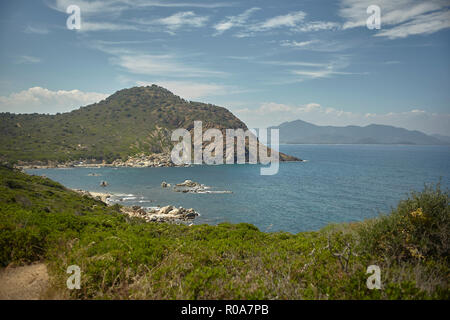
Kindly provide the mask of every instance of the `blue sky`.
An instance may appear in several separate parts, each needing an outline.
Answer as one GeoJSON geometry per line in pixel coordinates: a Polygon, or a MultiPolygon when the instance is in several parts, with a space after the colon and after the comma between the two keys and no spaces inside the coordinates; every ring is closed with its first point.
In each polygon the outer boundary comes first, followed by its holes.
{"type": "Polygon", "coordinates": [[[426,1],[404,0],[265,1],[261,0],[234,1],[182,0],[176,1],[108,0],[86,1],[64,0],[26,1],[3,1],[0,5],[0,111],[22,113],[52,113],[68,111],[99,100],[123,88],[156,83],[187,99],[217,104],[228,108],[251,127],[264,127],[298,119],[324,125],[367,125],[371,123],[386,124],[421,130],[428,133],[450,134],[450,2],[439,0],[426,1]],[[81,8],[81,30],[70,30],[66,28],[67,7],[73,4],[81,8]],[[365,24],[369,14],[365,11],[370,4],[381,7],[381,29],[369,30],[365,24]]]}

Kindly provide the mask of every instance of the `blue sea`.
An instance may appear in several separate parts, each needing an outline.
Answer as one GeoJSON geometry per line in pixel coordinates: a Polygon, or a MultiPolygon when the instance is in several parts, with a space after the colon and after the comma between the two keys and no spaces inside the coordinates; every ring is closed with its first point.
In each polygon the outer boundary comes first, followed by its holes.
{"type": "Polygon", "coordinates": [[[263,232],[284,231],[294,233],[319,229],[330,223],[358,221],[377,216],[381,213],[387,213],[413,190],[422,191],[425,184],[441,182],[443,189],[448,188],[450,184],[450,146],[364,145],[281,145],[280,151],[308,161],[304,162],[281,163],[278,174],[271,176],[260,176],[260,165],[243,165],[195,166],[183,168],[87,168],[28,170],[32,174],[44,175],[70,188],[112,193],[115,200],[125,205],[139,205],[145,207],[171,205],[193,208],[202,215],[195,220],[195,224],[217,224],[223,222],[239,223],[244,222],[254,224],[263,232]],[[232,191],[232,194],[222,193],[201,194],[179,193],[161,187],[162,180],[175,185],[188,179],[213,187],[211,191],[232,191]],[[104,179],[109,185],[105,188],[98,186],[104,179]],[[95,173],[99,176],[88,175],[95,173]]]}

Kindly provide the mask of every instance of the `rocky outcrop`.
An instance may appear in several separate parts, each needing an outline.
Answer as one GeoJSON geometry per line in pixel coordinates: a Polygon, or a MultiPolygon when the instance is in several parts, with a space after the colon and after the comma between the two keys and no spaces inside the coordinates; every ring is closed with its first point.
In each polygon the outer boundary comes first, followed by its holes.
{"type": "Polygon", "coordinates": [[[80,194],[81,195],[91,197],[95,199],[103,202],[107,204],[109,204],[108,199],[112,198],[111,197],[111,195],[106,193],[94,192],[89,192],[84,190],[78,189],[76,189],[72,190],[80,194]]]}
{"type": "Polygon", "coordinates": [[[181,207],[177,208],[171,205],[160,208],[152,208],[147,210],[143,208],[138,206],[128,207],[123,207],[121,211],[131,217],[141,218],[148,222],[174,222],[189,221],[194,219],[199,215],[193,208],[187,209],[181,207]]]}
{"type": "Polygon", "coordinates": [[[225,191],[209,190],[212,188],[191,180],[185,180],[184,182],[177,184],[173,187],[173,191],[177,192],[188,193],[204,193],[202,194],[209,193],[232,193],[232,191],[225,191]]]}
{"type": "MultiPolygon", "coordinates": [[[[180,207],[177,208],[173,206],[169,205],[162,207],[157,207],[146,209],[142,207],[138,206],[126,207],[128,206],[120,206],[121,212],[129,216],[143,219],[147,222],[182,222],[191,221],[196,218],[200,214],[191,208],[187,209],[180,207]]],[[[112,196],[110,194],[94,192],[90,192],[78,189],[72,191],[74,191],[84,196],[87,196],[103,202],[108,205],[113,205],[109,200],[112,196]]]]}
{"type": "Polygon", "coordinates": [[[200,183],[194,182],[191,180],[185,180],[184,182],[177,184],[176,185],[176,186],[181,187],[190,187],[190,188],[202,186],[200,183]]]}
{"type": "Polygon", "coordinates": [[[142,153],[133,156],[129,156],[126,161],[119,159],[115,160],[111,163],[107,163],[104,161],[98,161],[94,159],[79,161],[69,161],[64,163],[60,163],[53,161],[44,162],[42,161],[35,161],[31,163],[27,162],[19,161],[16,166],[21,169],[36,169],[59,168],[75,168],[79,167],[84,168],[117,167],[133,167],[137,168],[152,167],[186,167],[190,165],[175,165],[171,160],[170,153],[158,153],[147,155],[142,153]]]}
{"type": "Polygon", "coordinates": [[[161,183],[161,187],[163,188],[167,188],[171,186],[171,185],[164,181],[161,183]]]}
{"type": "MultiPolygon", "coordinates": [[[[109,166],[118,167],[173,167],[177,166],[171,160],[170,154],[159,153],[157,154],[153,154],[149,155],[141,154],[130,157],[125,161],[120,160],[116,160],[109,166]]],[[[187,165],[182,165],[185,166],[187,165]]]]}

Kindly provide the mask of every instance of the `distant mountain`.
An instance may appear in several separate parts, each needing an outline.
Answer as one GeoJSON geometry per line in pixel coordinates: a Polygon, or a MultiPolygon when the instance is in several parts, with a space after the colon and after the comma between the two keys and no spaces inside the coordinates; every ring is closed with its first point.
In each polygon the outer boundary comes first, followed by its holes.
{"type": "Polygon", "coordinates": [[[437,134],[433,134],[432,136],[443,142],[447,144],[450,144],[450,136],[446,136],[437,134]]]}
{"type": "MultiPolygon", "coordinates": [[[[131,155],[160,153],[169,154],[172,149],[171,134],[174,129],[181,127],[193,132],[194,121],[203,121],[203,129],[216,128],[223,131],[227,129],[248,129],[245,124],[225,108],[198,102],[189,102],[158,86],[153,85],[120,90],[102,101],[67,113],[53,115],[41,114],[22,114],[0,113],[0,160],[32,162],[60,162],[89,159],[110,162],[119,159],[125,160],[131,155]]],[[[297,160],[297,159],[280,153],[280,160],[297,160]]]]}
{"type": "Polygon", "coordinates": [[[376,125],[374,124],[363,127],[357,126],[338,127],[334,126],[319,126],[300,120],[286,122],[276,127],[271,127],[280,129],[280,143],[295,144],[405,144],[428,145],[441,145],[447,143],[435,137],[430,136],[418,131],[412,131],[400,128],[384,125],[376,125]]]}

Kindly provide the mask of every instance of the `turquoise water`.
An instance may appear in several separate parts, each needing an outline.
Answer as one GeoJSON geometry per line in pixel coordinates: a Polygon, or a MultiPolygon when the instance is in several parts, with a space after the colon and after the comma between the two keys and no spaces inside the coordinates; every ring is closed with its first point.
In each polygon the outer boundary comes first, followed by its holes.
{"type": "Polygon", "coordinates": [[[146,207],[169,204],[189,208],[193,208],[202,215],[195,220],[196,224],[206,223],[215,224],[226,221],[234,223],[247,222],[255,225],[262,231],[286,231],[294,233],[310,230],[316,230],[332,222],[342,222],[357,221],[376,216],[381,212],[387,212],[412,190],[422,190],[425,183],[436,183],[441,179],[442,186],[447,189],[450,185],[450,147],[436,146],[335,145],[281,145],[281,151],[308,160],[308,162],[282,163],[278,174],[273,176],[260,176],[260,165],[241,165],[197,166],[185,168],[88,168],[29,170],[30,173],[44,175],[61,183],[68,187],[117,194],[124,205],[140,205],[146,207]],[[213,187],[217,191],[230,190],[233,194],[188,194],[178,193],[160,187],[161,182],[179,183],[188,179],[213,187]],[[110,185],[105,188],[98,186],[103,179],[110,185]],[[102,176],[88,176],[92,172],[102,176]]]}

